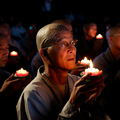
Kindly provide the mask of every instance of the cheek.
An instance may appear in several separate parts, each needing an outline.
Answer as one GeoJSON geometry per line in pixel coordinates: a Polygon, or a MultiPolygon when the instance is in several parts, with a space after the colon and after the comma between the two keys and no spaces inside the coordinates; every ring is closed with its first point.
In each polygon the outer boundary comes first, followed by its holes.
{"type": "Polygon", "coordinates": [[[117,42],[116,40],[115,47],[116,45],[119,49],[120,47],[120,40],[118,40],[117,42]]]}
{"type": "Polygon", "coordinates": [[[58,50],[54,50],[53,52],[52,50],[50,54],[49,52],[49,58],[51,63],[52,63],[54,67],[59,67],[60,68],[64,66],[65,64],[65,52],[60,51],[58,50]]]}
{"type": "Polygon", "coordinates": [[[115,38],[115,39],[112,40],[112,44],[116,46],[119,46],[120,44],[120,39],[115,38]]]}
{"type": "Polygon", "coordinates": [[[64,64],[66,54],[65,56],[66,53],[61,51],[60,51],[56,52],[55,51],[53,55],[52,58],[54,62],[55,63],[60,65],[64,64]]]}
{"type": "Polygon", "coordinates": [[[69,69],[70,70],[74,68],[75,67],[75,63],[76,59],[72,60],[67,60],[70,58],[75,58],[73,57],[77,58],[75,57],[76,55],[76,47],[74,51],[73,49],[73,53],[68,53],[66,49],[66,51],[64,50],[57,50],[59,49],[52,51],[51,50],[51,54],[49,54],[51,62],[53,63],[54,67],[62,68],[65,69],[69,69]]]}

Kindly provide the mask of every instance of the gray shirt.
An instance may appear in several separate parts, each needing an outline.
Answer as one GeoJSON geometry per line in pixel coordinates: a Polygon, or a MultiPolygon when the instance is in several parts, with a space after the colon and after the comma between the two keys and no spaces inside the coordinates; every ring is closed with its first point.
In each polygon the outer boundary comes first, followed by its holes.
{"type": "Polygon", "coordinates": [[[101,114],[96,114],[97,109],[97,104],[93,105],[93,107],[91,107],[86,104],[82,106],[82,108],[75,109],[70,103],[68,100],[71,93],[73,89],[74,83],[81,77],[74,75],[72,75],[68,73],[68,80],[66,88],[68,88],[69,89],[64,89],[67,91],[65,97],[62,96],[60,89],[58,89],[58,86],[54,85],[56,84],[51,81],[53,80],[48,79],[46,75],[44,74],[40,74],[39,69],[37,75],[26,87],[23,91],[18,101],[16,108],[17,112],[18,120],[88,120],[90,117],[90,120],[96,119],[102,120],[110,120],[105,118],[103,119],[103,117],[101,114]],[[94,115],[92,114],[93,112],[94,114],[94,115]],[[100,117],[102,116],[102,118],[100,117]],[[90,111],[91,110],[93,111],[90,111]],[[92,118],[93,116],[93,119],[92,118]]]}
{"type": "Polygon", "coordinates": [[[112,51],[108,48],[105,52],[102,53],[93,60],[93,63],[94,67],[95,67],[103,71],[103,74],[105,86],[103,90],[102,91],[100,98],[100,103],[102,103],[103,107],[107,112],[113,120],[120,119],[119,110],[118,110],[120,107],[120,99],[119,95],[120,87],[120,60],[116,61],[116,60],[111,52],[112,51]]]}
{"type": "MultiPolygon", "coordinates": [[[[57,118],[61,119],[59,118],[63,117],[63,116],[68,118],[75,115],[80,110],[75,110],[71,104],[67,101],[63,101],[63,99],[58,88],[53,85],[52,81],[49,81],[46,76],[40,74],[38,69],[38,71],[37,75],[34,80],[32,80],[30,84],[24,89],[20,97],[16,107],[17,110],[18,120],[50,120],[48,119],[56,120],[57,118]]],[[[69,94],[71,94],[73,87],[74,83],[81,77],[77,76],[68,74],[68,80],[69,90],[69,94]]]]}

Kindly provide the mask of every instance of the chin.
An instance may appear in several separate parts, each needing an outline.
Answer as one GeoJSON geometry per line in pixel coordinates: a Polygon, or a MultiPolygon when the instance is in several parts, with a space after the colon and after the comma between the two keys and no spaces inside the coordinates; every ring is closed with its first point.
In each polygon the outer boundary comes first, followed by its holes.
{"type": "Polygon", "coordinates": [[[75,68],[75,64],[74,66],[69,66],[69,70],[71,70],[75,68]]]}

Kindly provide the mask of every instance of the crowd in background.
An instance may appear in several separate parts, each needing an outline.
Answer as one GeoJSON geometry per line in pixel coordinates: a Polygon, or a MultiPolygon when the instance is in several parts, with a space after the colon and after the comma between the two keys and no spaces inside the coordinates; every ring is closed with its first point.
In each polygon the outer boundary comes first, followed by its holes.
{"type": "MultiPolygon", "coordinates": [[[[12,6],[10,12],[11,10],[11,15],[5,14],[4,15],[0,15],[0,33],[4,34],[4,35],[7,39],[9,43],[9,51],[8,60],[6,64],[6,66],[0,68],[11,73],[15,73],[17,69],[23,68],[30,72],[30,66],[33,59],[35,55],[39,55],[38,52],[36,45],[36,35],[39,29],[45,25],[50,23],[56,20],[62,19],[66,21],[68,23],[72,25],[72,31],[75,38],[76,39],[81,43],[82,37],[85,37],[85,33],[84,29],[86,24],[93,23],[92,28],[95,32],[94,39],[97,34],[102,34],[103,36],[103,40],[104,40],[100,50],[95,57],[106,50],[108,46],[107,40],[105,35],[107,30],[113,26],[120,26],[120,20],[119,16],[116,16],[109,11],[110,10],[103,8],[101,11],[99,6],[98,8],[96,6],[92,6],[92,9],[89,5],[88,9],[80,4],[81,3],[77,4],[79,2],[75,0],[76,4],[71,1],[66,1],[46,0],[42,0],[42,2],[37,1],[33,2],[29,1],[29,5],[25,7],[23,4],[23,2],[19,4],[20,8],[20,10],[18,6],[18,12],[16,15],[12,15],[14,13],[15,9],[13,11],[13,4],[12,6]],[[14,50],[18,52],[18,56],[16,57],[12,57],[10,56],[10,52],[14,50]],[[98,9],[98,14],[95,11],[96,8],[98,9]],[[101,13],[102,10],[102,15],[101,13]]],[[[89,31],[89,27],[85,29],[89,31]]],[[[33,78],[35,77],[31,76],[33,80],[33,78]]],[[[16,5],[15,8],[17,7],[16,5]]],[[[78,53],[79,55],[79,50],[78,53]]]]}
{"type": "MultiPolygon", "coordinates": [[[[114,22],[112,16],[107,14],[101,18],[101,20],[96,19],[92,19],[92,17],[88,17],[82,10],[78,12],[75,13],[69,9],[62,13],[62,11],[60,12],[61,14],[58,13],[57,15],[52,12],[52,10],[50,11],[41,10],[41,12],[39,12],[39,15],[32,15],[28,16],[16,15],[5,16],[0,16],[0,24],[2,27],[2,24],[8,24],[4,27],[9,27],[9,28],[11,32],[8,32],[9,35],[11,40],[10,41],[10,45],[14,46],[14,49],[15,51],[16,49],[21,57],[22,58],[17,58],[17,61],[13,61],[15,62],[13,63],[17,62],[16,65],[14,65],[12,63],[8,63],[6,66],[6,70],[13,72],[21,67],[23,67],[28,70],[30,64],[33,57],[36,53],[37,52],[36,43],[36,34],[38,30],[46,24],[53,22],[55,20],[59,19],[63,19],[65,20],[72,25],[73,33],[77,40],[78,39],[80,42],[81,37],[84,36],[83,26],[87,23],[93,22],[94,23],[97,25],[97,30],[96,35],[100,33],[101,34],[102,34],[104,39],[105,45],[107,44],[106,38],[105,34],[107,29],[115,25],[119,26],[120,22],[119,19],[115,19],[114,22]],[[12,67],[14,70],[11,69],[11,65],[12,67]],[[15,66],[15,69],[14,68],[13,66],[15,66]]],[[[104,45],[104,50],[105,50],[107,46],[105,46],[104,45]]],[[[10,50],[11,52],[13,49],[13,48],[10,50]]],[[[2,28],[1,29],[2,31],[2,28]]]]}

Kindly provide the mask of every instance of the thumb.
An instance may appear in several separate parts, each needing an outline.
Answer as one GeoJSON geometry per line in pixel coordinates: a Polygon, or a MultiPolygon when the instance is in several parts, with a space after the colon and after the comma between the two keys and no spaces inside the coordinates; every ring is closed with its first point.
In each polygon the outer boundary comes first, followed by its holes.
{"type": "Polygon", "coordinates": [[[79,61],[75,64],[77,65],[81,64],[81,61],[79,61]]]}
{"type": "Polygon", "coordinates": [[[14,77],[14,73],[12,73],[11,76],[6,79],[6,81],[9,81],[13,79],[14,77]]]}

